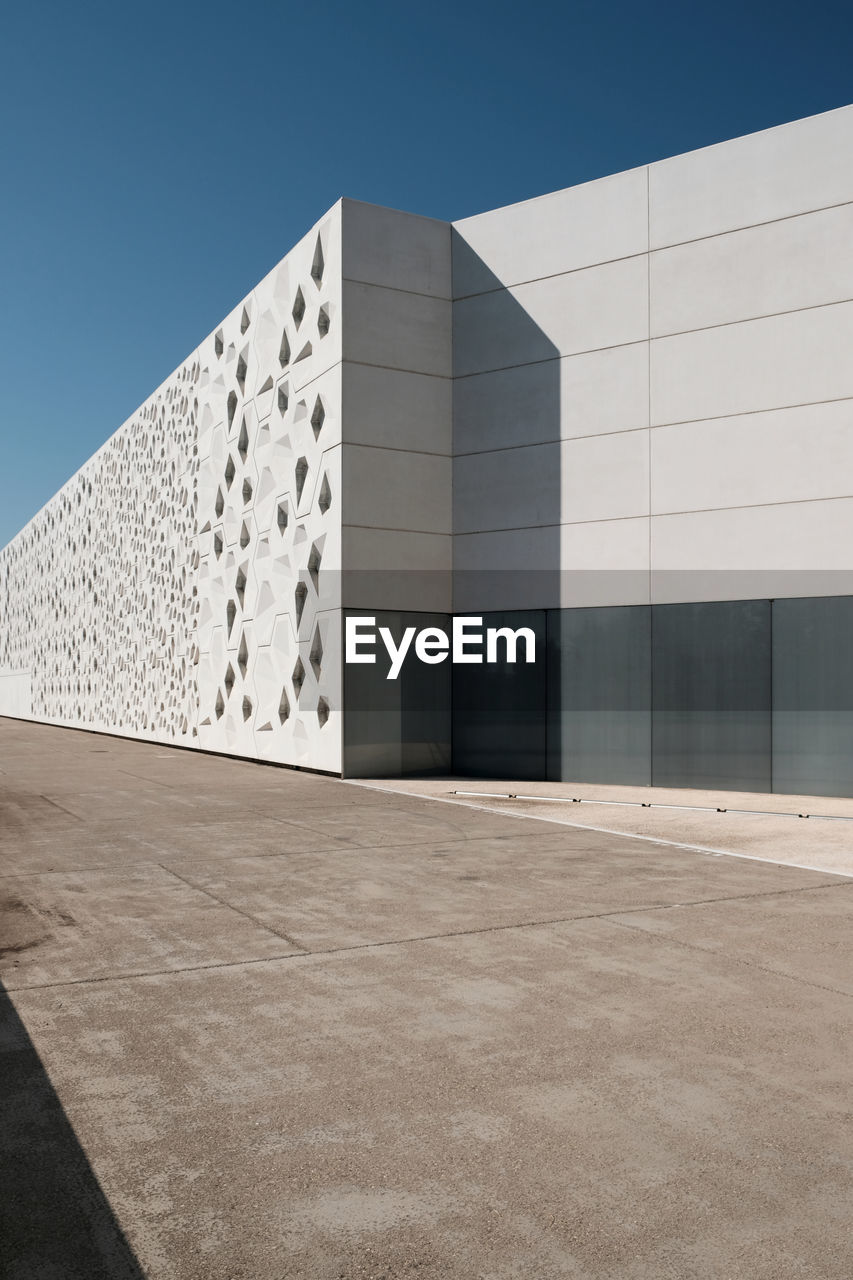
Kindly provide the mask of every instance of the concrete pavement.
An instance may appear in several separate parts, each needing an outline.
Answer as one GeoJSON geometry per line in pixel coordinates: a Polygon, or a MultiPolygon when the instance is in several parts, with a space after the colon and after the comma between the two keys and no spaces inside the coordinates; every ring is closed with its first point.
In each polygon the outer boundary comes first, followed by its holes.
{"type": "Polygon", "coordinates": [[[633,1280],[848,1278],[852,1271],[850,1057],[852,880],[815,871],[694,854],[681,849],[129,741],[0,719],[0,975],[3,979],[1,1273],[12,1278],[125,1276],[175,1280],[307,1280],[603,1277],[633,1280]]]}
{"type": "Polygon", "coordinates": [[[409,793],[487,810],[658,841],[853,876],[853,799],[773,794],[576,783],[456,778],[375,780],[367,785],[399,793],[409,793]]]}

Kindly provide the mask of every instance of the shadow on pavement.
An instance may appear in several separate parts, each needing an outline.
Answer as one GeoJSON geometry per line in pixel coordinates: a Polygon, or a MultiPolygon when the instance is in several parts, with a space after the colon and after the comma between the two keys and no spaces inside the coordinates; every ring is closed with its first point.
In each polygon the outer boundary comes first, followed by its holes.
{"type": "Polygon", "coordinates": [[[0,984],[0,1251],[0,1276],[7,1280],[100,1280],[144,1280],[144,1273],[129,1246],[57,1096],[33,1044],[4,987],[0,984]]]}

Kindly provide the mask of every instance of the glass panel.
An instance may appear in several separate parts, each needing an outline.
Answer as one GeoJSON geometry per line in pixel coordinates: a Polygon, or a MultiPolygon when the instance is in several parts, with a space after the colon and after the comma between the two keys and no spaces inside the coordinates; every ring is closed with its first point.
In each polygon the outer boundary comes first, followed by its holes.
{"type": "Polygon", "coordinates": [[[652,606],[652,655],[653,724],[652,731],[653,784],[659,786],[768,791],[771,787],[771,674],[770,601],[762,600],[652,606]]]}
{"type": "Polygon", "coordinates": [[[451,761],[451,675],[449,658],[440,664],[427,665],[416,658],[413,641],[396,680],[386,679],[389,667],[387,652],[378,635],[378,627],[388,627],[398,646],[405,628],[437,627],[449,634],[452,622],[448,614],[371,610],[349,610],[351,616],[373,616],[377,633],[376,664],[344,664],[344,772],[347,777],[376,777],[449,772],[451,761]]]}
{"type": "Polygon", "coordinates": [[[772,607],[773,619],[773,787],[775,791],[816,795],[853,796],[853,597],[826,597],[822,598],[775,600],[772,607]]]}
{"type": "Polygon", "coordinates": [[[546,638],[545,611],[535,610],[483,614],[483,628],[529,628],[534,632],[536,661],[528,665],[524,660],[524,643],[519,644],[516,663],[506,662],[503,641],[498,650],[500,661],[493,664],[453,666],[453,771],[460,774],[511,779],[542,779],[546,777],[547,750],[546,713],[546,638]]]}
{"type": "Polygon", "coordinates": [[[548,682],[549,746],[548,777],[555,780],[646,785],[651,781],[651,668],[650,608],[646,606],[552,610],[548,615],[548,682]]]}

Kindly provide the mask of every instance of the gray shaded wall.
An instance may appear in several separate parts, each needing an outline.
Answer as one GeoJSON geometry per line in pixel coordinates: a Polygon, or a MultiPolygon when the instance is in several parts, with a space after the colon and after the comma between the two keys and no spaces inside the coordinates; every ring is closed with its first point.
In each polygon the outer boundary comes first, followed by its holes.
{"type": "Polygon", "coordinates": [[[548,777],[583,782],[615,782],[634,785],[651,784],[651,610],[649,606],[549,610],[548,614],[548,777]]]}
{"type": "Polygon", "coordinates": [[[771,601],[736,601],[654,606],[651,611],[652,777],[654,785],[770,791],[772,784],[771,733],[771,601]]]}
{"type": "Polygon", "coordinates": [[[773,786],[776,791],[821,795],[853,795],[853,597],[775,600],[772,609],[773,733],[773,786]]]}
{"type": "Polygon", "coordinates": [[[537,662],[529,665],[524,661],[454,667],[452,688],[453,708],[453,770],[467,775],[537,779],[545,777],[547,769],[547,704],[546,613],[542,610],[514,610],[484,614],[484,627],[529,628],[535,635],[537,662]]]}
{"type": "Polygon", "coordinates": [[[453,680],[453,770],[462,775],[495,777],[821,795],[853,795],[853,596],[485,613],[484,626],[530,626],[537,634],[536,665],[456,668],[453,680]]]}
{"type": "MultiPolygon", "coordinates": [[[[375,647],[376,664],[348,664],[344,666],[344,774],[349,777],[422,775],[448,772],[451,767],[451,669],[448,662],[427,666],[410,654],[396,680],[388,680],[389,659],[381,643],[375,647]]],[[[377,627],[389,628],[398,647],[405,628],[437,627],[448,633],[451,625],[450,614],[382,610],[372,611],[377,627]]],[[[364,611],[349,610],[349,616],[357,616],[364,611]]]]}

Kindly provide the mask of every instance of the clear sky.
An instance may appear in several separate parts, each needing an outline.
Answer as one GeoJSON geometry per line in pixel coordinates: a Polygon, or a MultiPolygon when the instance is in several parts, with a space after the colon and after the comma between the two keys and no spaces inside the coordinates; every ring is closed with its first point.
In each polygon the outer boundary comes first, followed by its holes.
{"type": "Polygon", "coordinates": [[[853,102],[853,9],[848,0],[643,4],[620,1],[366,3],[313,0],[291,3],[144,0],[143,4],[34,2],[5,7],[0,81],[1,255],[0,543],[1,547],[342,194],[450,220],[853,102]]]}

